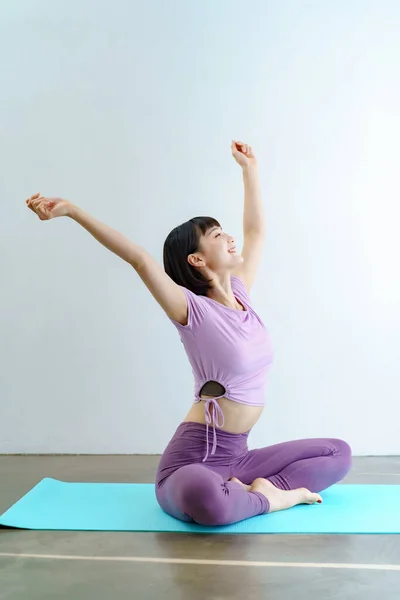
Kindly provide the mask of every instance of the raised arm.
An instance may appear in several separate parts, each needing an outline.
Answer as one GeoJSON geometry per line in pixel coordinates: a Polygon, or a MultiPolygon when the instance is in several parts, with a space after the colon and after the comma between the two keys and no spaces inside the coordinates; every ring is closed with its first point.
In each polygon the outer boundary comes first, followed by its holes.
{"type": "Polygon", "coordinates": [[[243,175],[244,191],[243,229],[244,241],[242,253],[244,262],[236,268],[234,274],[241,278],[249,292],[254,282],[257,270],[260,262],[265,241],[265,223],[260,184],[257,161],[251,147],[241,142],[232,142],[232,153],[234,158],[242,168],[243,175]]]}
{"type": "Polygon", "coordinates": [[[27,206],[38,215],[39,219],[43,221],[62,216],[70,218],[87,230],[91,235],[105,247],[128,263],[134,268],[153,296],[170,318],[177,321],[184,326],[187,322],[188,307],[186,297],[183,291],[165,272],[162,268],[145,249],[131,241],[122,234],[96,219],[68,201],[58,198],[46,198],[37,194],[26,200],[27,206]]]}

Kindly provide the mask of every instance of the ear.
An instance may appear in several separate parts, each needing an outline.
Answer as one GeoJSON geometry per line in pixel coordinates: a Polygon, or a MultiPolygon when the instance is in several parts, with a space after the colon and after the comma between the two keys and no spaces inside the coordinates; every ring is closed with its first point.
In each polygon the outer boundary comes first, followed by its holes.
{"type": "Polygon", "coordinates": [[[194,267],[200,267],[205,266],[205,262],[203,258],[196,254],[190,254],[189,256],[188,254],[187,260],[190,265],[194,267]]]}

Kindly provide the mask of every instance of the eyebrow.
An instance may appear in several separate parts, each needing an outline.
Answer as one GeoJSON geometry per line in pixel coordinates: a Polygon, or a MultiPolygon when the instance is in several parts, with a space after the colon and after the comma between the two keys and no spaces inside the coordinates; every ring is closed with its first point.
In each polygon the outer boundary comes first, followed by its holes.
{"type": "Polygon", "coordinates": [[[210,230],[208,231],[207,235],[210,235],[214,230],[218,229],[222,229],[221,227],[215,226],[210,230]]]}

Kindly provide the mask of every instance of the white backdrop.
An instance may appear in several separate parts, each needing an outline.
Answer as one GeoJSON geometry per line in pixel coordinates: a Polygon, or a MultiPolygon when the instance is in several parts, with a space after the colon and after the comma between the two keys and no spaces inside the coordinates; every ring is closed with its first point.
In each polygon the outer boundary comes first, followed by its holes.
{"type": "Polygon", "coordinates": [[[271,333],[275,351],[264,414],[250,437],[251,448],[300,437],[327,436],[346,438],[356,454],[399,454],[400,314],[399,254],[400,4],[394,1],[248,1],[224,0],[176,1],[23,0],[3,6],[1,19],[0,146],[1,382],[0,453],[160,453],[192,403],[192,374],[177,333],[132,268],[103,248],[89,234],[67,218],[41,223],[24,205],[25,198],[35,192],[66,197],[142,245],[161,263],[163,241],[173,227],[194,215],[213,215],[240,241],[243,194],[240,169],[230,156],[230,139],[244,139],[255,147],[259,158],[267,223],[267,245],[252,300],[271,333]]]}

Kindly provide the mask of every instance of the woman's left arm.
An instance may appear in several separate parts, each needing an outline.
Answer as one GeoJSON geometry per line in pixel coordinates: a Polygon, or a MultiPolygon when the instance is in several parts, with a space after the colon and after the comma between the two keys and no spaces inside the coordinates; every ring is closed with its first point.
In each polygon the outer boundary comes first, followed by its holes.
{"type": "Polygon", "coordinates": [[[251,147],[243,142],[232,141],[232,155],[241,167],[243,171],[244,193],[243,229],[244,241],[242,253],[244,262],[236,268],[233,274],[241,278],[249,292],[254,282],[258,266],[259,266],[265,241],[265,232],[266,228],[263,207],[257,161],[251,147]]]}

